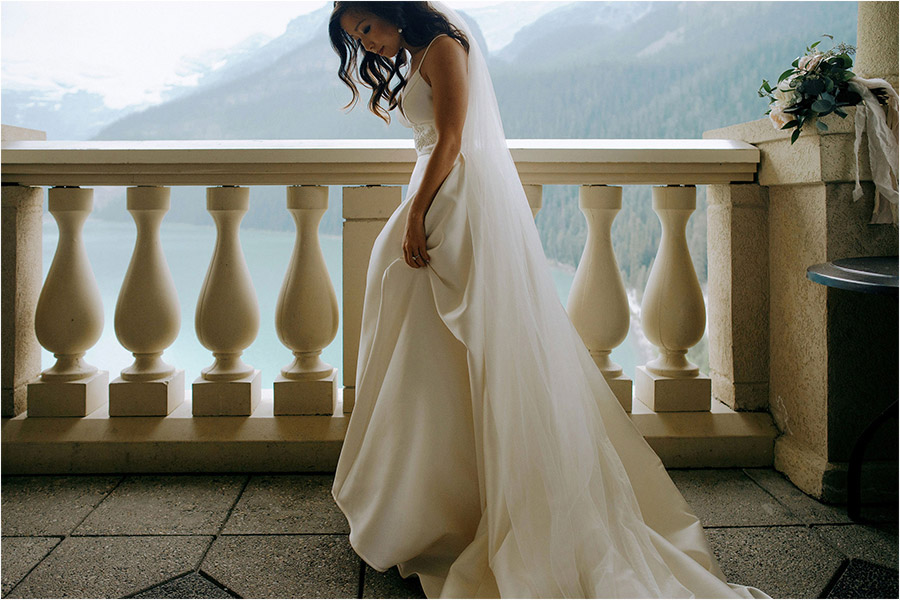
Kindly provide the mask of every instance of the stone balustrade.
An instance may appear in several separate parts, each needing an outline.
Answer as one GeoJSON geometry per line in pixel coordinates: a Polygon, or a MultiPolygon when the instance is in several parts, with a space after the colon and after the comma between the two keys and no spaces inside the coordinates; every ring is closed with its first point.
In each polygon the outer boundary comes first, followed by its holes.
{"type": "MultiPolygon", "coordinates": [[[[31,287],[41,271],[39,255],[16,253],[14,279],[7,278],[7,244],[17,250],[21,236],[40,236],[40,227],[16,217],[47,186],[60,233],[57,255],[36,304],[14,303],[15,356],[4,355],[3,416],[52,417],[87,416],[109,402],[109,417],[168,416],[185,401],[184,371],[163,361],[162,354],[177,335],[193,335],[179,326],[177,296],[160,244],[159,228],[168,208],[170,186],[207,185],[207,208],[217,228],[216,243],[196,309],[194,335],[212,354],[212,364],[192,383],[192,417],[259,416],[260,371],[240,360],[260,329],[257,298],[239,241],[240,220],[252,206],[252,185],[285,186],[287,211],[297,224],[295,245],[278,300],[276,331],[285,348],[285,366],[275,381],[273,418],[337,414],[340,397],[345,415],[353,410],[356,359],[367,263],[374,239],[401,199],[401,185],[407,181],[416,158],[410,141],[329,140],[325,141],[95,142],[4,141],[3,150],[4,304],[9,291],[31,287]],[[134,354],[134,363],[108,383],[108,373],[81,360],[102,330],[102,308],[80,237],[80,227],[91,211],[92,186],[126,186],[138,236],[116,309],[115,330],[122,346],[134,354]],[[337,371],[318,356],[337,333],[338,301],[324,265],[316,228],[328,204],[328,185],[343,185],[343,391],[337,391],[337,371]],[[57,356],[57,363],[41,372],[18,356],[33,356],[38,342],[57,356]]],[[[540,210],[543,184],[581,185],[580,206],[587,220],[588,236],[567,307],[575,326],[625,410],[632,410],[632,376],[642,412],[711,413],[710,380],[684,357],[704,334],[706,309],[685,239],[685,225],[695,207],[696,185],[754,181],[760,153],[750,144],[725,140],[511,140],[509,144],[534,215],[540,210]],[[658,347],[660,356],[631,375],[610,360],[610,352],[624,340],[629,328],[629,308],[609,233],[621,203],[622,185],[653,185],[653,206],[662,224],[662,239],[643,298],[641,318],[646,337],[658,347]]]]}

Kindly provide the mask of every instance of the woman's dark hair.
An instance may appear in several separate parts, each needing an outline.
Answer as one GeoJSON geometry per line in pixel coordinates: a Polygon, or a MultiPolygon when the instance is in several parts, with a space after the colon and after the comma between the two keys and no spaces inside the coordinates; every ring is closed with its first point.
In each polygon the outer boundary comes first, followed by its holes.
{"type": "Polygon", "coordinates": [[[392,59],[366,51],[359,42],[342,29],[340,21],[346,12],[367,12],[381,18],[402,30],[402,38],[412,47],[426,46],[438,35],[445,34],[457,40],[468,53],[469,43],[465,34],[448,22],[445,16],[425,2],[335,1],[329,24],[329,32],[331,43],[341,62],[338,72],[339,78],[351,89],[353,96],[345,108],[353,107],[360,97],[355,80],[374,90],[368,104],[372,112],[389,123],[390,119],[388,112],[400,104],[400,92],[408,82],[400,70],[407,62],[406,53],[402,51],[392,59]],[[393,88],[389,87],[395,76],[400,80],[393,88]],[[385,110],[381,100],[386,98],[388,106],[385,110]],[[363,54],[361,62],[358,55],[361,49],[363,54]]]}

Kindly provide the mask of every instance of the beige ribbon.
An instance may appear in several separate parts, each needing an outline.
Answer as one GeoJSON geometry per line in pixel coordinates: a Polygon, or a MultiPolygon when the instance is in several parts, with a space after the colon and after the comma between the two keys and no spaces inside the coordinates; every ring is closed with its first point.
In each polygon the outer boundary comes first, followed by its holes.
{"type": "Polygon", "coordinates": [[[859,153],[863,131],[867,133],[870,166],[872,177],[876,190],[872,224],[898,224],[898,123],[900,119],[898,112],[898,94],[889,83],[882,79],[866,79],[855,77],[850,80],[850,87],[861,95],[862,99],[856,110],[855,123],[856,184],[852,199],[857,200],[863,195],[859,173],[859,153]],[[888,96],[888,103],[882,106],[871,90],[880,88],[885,90],[888,96]]]}

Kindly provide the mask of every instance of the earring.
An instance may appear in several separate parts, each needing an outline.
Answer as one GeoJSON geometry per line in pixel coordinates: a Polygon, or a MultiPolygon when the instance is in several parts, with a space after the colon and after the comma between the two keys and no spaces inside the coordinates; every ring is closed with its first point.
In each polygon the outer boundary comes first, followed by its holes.
{"type": "Polygon", "coordinates": [[[402,34],[403,30],[402,28],[398,28],[398,34],[402,34]]]}

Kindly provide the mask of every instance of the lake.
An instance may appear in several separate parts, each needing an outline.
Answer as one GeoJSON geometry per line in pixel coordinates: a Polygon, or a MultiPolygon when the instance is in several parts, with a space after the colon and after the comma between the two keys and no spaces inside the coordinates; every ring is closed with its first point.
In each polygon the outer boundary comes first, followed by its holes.
{"type": "MultiPolygon", "coordinates": [[[[182,310],[181,335],[163,354],[166,361],[186,371],[186,381],[191,382],[213,361],[212,354],[198,342],[194,328],[194,311],[215,243],[215,227],[164,222],[161,229],[162,244],[174,279],[182,310]]],[[[261,319],[259,332],[255,341],[244,353],[243,360],[262,371],[262,388],[271,388],[280,369],[292,361],[292,353],[280,343],[275,330],[275,310],[277,299],[293,248],[295,233],[289,232],[241,229],[241,242],[258,297],[261,319]]],[[[103,336],[86,355],[87,362],[110,372],[110,381],[132,362],[132,355],[118,343],[114,330],[114,313],[120,287],[127,270],[136,237],[135,224],[88,218],[84,228],[85,245],[102,295],[105,318],[103,336]]],[[[322,235],[320,239],[327,266],[340,304],[341,295],[342,237],[322,235]]],[[[613,360],[623,366],[626,374],[633,374],[635,366],[648,360],[641,357],[641,345],[632,328],[629,337],[612,354],[613,360]]],[[[57,245],[58,231],[52,217],[45,213],[43,228],[43,272],[46,277],[57,245]]],[[[565,305],[574,275],[571,270],[550,266],[560,301],[565,305]]],[[[342,375],[342,329],[333,342],[322,354],[322,359],[338,368],[342,375]]],[[[42,354],[42,368],[48,368],[55,360],[45,349],[42,354]]]]}

